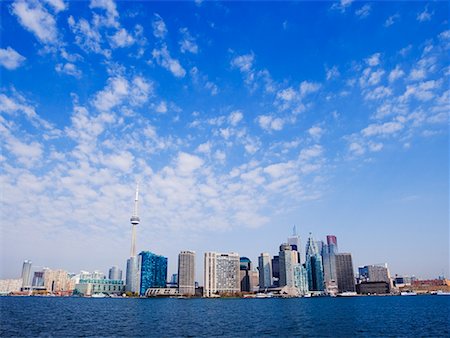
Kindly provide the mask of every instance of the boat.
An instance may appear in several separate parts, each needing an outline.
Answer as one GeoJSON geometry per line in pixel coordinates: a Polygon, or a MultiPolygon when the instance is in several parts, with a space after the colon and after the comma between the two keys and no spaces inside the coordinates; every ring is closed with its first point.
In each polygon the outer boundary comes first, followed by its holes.
{"type": "Polygon", "coordinates": [[[254,298],[273,298],[274,296],[272,292],[268,292],[270,293],[257,293],[254,298]]]}
{"type": "Polygon", "coordinates": [[[107,295],[103,293],[95,293],[91,295],[91,298],[103,298],[107,297],[107,295]]]}
{"type": "Polygon", "coordinates": [[[436,292],[436,295],[443,296],[450,296],[450,292],[445,292],[441,290],[440,290],[436,292]]]}
{"type": "Polygon", "coordinates": [[[415,292],[411,291],[407,291],[405,292],[401,292],[400,295],[403,296],[415,296],[418,294],[415,292]]]}

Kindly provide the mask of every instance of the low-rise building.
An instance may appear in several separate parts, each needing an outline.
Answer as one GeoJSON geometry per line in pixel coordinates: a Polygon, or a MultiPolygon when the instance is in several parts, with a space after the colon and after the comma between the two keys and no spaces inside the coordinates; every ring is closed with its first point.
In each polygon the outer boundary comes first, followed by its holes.
{"type": "Polygon", "coordinates": [[[372,282],[368,281],[364,281],[356,285],[356,292],[359,294],[364,294],[366,295],[371,294],[371,295],[378,294],[376,295],[383,294],[389,294],[390,292],[390,285],[388,282],[380,281],[372,282]]]}
{"type": "Polygon", "coordinates": [[[0,280],[0,293],[1,295],[5,295],[9,294],[13,292],[19,292],[21,289],[23,282],[22,278],[18,278],[20,279],[8,279],[0,280]]]}
{"type": "Polygon", "coordinates": [[[74,295],[75,294],[86,296],[90,296],[97,293],[112,294],[122,295],[125,291],[125,286],[123,280],[112,280],[103,278],[105,279],[80,279],[79,283],[75,285],[74,295]]]}

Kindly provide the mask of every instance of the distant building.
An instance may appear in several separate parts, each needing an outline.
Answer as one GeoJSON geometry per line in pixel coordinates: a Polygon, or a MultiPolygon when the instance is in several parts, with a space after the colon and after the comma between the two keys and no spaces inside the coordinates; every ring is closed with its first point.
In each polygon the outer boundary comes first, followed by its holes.
{"type": "Polygon", "coordinates": [[[31,281],[32,275],[31,273],[32,263],[30,260],[26,260],[23,262],[22,273],[22,287],[26,288],[31,286],[31,281]]]}
{"type": "Polygon", "coordinates": [[[126,291],[129,292],[135,293],[139,293],[140,275],[140,257],[138,256],[132,256],[127,260],[126,277],[126,291]]]}
{"type": "Polygon", "coordinates": [[[246,257],[240,257],[240,269],[239,273],[240,281],[240,291],[243,292],[249,292],[252,290],[251,285],[251,281],[250,274],[252,266],[250,259],[246,257]]]}
{"type": "Polygon", "coordinates": [[[288,286],[289,287],[294,287],[294,265],[298,263],[298,259],[297,252],[291,250],[291,246],[286,243],[280,245],[279,260],[280,275],[279,284],[280,287],[288,286]]]}
{"type": "Polygon", "coordinates": [[[170,280],[170,284],[174,285],[178,285],[178,273],[174,273],[174,275],[173,273],[170,280]]]}
{"type": "Polygon", "coordinates": [[[0,280],[0,295],[7,295],[13,292],[20,292],[23,284],[23,280],[20,278],[18,279],[8,279],[0,280]]]}
{"type": "Polygon", "coordinates": [[[121,280],[112,280],[103,278],[105,279],[80,279],[79,282],[75,286],[74,294],[77,295],[91,296],[95,294],[101,293],[106,294],[114,294],[121,295],[125,290],[124,282],[121,280]]]}
{"type": "Polygon", "coordinates": [[[388,269],[387,264],[378,264],[376,265],[368,265],[361,267],[358,268],[359,276],[359,280],[362,281],[367,281],[374,282],[383,281],[389,283],[390,283],[390,274],[388,269]]]}
{"type": "Polygon", "coordinates": [[[191,296],[195,295],[195,251],[181,251],[178,257],[178,290],[181,295],[191,296]]]}
{"type": "Polygon", "coordinates": [[[279,268],[279,256],[274,256],[272,259],[272,267],[273,285],[275,286],[279,286],[280,271],[279,268]]]}
{"type": "Polygon", "coordinates": [[[249,271],[250,281],[250,291],[258,291],[259,289],[259,271],[251,270],[253,271],[249,271]]]}
{"type": "Polygon", "coordinates": [[[356,292],[359,294],[389,294],[390,292],[390,287],[389,283],[382,281],[374,281],[372,282],[368,281],[364,281],[356,285],[356,292]]]}
{"type": "Polygon", "coordinates": [[[139,295],[144,295],[149,288],[165,288],[167,281],[167,265],[168,261],[166,257],[160,256],[155,254],[148,251],[142,251],[139,255],[140,276],[139,295]]]}
{"type": "Polygon", "coordinates": [[[303,295],[307,294],[309,290],[308,283],[308,279],[306,267],[302,264],[295,264],[293,268],[294,270],[294,285],[298,290],[299,295],[303,295]]]}
{"type": "Polygon", "coordinates": [[[322,250],[322,255],[324,276],[324,280],[327,293],[330,293],[333,288],[334,290],[337,284],[335,255],[338,253],[337,240],[336,236],[332,235],[327,235],[327,244],[323,245],[322,250]]]}
{"type": "Polygon", "coordinates": [[[319,252],[316,243],[313,239],[310,232],[306,248],[306,260],[305,264],[308,276],[308,285],[310,291],[323,291],[324,289],[323,270],[322,257],[319,252]]]}
{"type": "Polygon", "coordinates": [[[69,276],[67,271],[59,269],[60,270],[54,270],[46,269],[44,272],[44,285],[47,291],[52,293],[56,293],[60,292],[69,291],[71,290],[71,285],[69,276]]]}
{"type": "Polygon", "coordinates": [[[238,253],[226,253],[206,252],[204,258],[204,297],[214,297],[221,294],[232,294],[240,292],[239,274],[240,268],[240,259],[238,253]]]}
{"type": "Polygon", "coordinates": [[[337,284],[339,293],[348,292],[355,292],[355,280],[352,261],[352,257],[350,253],[340,253],[335,255],[336,270],[337,284]]]}
{"type": "Polygon", "coordinates": [[[108,278],[114,280],[122,280],[122,270],[116,266],[112,266],[109,270],[108,278]]]}
{"type": "Polygon", "coordinates": [[[301,241],[300,236],[297,235],[297,230],[295,225],[293,228],[293,233],[292,235],[288,237],[287,242],[291,247],[292,250],[297,252],[297,257],[298,255],[297,261],[300,263],[302,263],[301,252],[301,241]]]}
{"type": "Polygon", "coordinates": [[[272,286],[272,267],[270,255],[267,253],[261,253],[261,254],[258,258],[259,281],[259,288],[262,289],[268,288],[272,286]]]}

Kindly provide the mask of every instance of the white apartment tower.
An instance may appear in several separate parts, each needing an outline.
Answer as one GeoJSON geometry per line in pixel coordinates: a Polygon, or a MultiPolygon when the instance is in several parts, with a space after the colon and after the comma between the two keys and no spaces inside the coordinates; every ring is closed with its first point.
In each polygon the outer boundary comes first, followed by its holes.
{"type": "Polygon", "coordinates": [[[206,252],[204,259],[204,297],[214,297],[221,294],[231,294],[240,292],[240,282],[239,278],[240,264],[240,257],[238,253],[226,253],[206,252]]]}
{"type": "Polygon", "coordinates": [[[181,295],[192,296],[195,294],[195,251],[181,251],[178,257],[178,290],[181,295]]]}

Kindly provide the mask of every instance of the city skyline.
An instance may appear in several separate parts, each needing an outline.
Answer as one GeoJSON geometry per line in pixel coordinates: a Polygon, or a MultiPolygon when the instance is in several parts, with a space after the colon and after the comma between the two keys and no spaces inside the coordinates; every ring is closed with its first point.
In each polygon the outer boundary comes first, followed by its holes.
{"type": "MultiPolygon", "coordinates": [[[[393,274],[433,277],[449,274],[448,157],[449,48],[448,3],[434,2],[392,3],[350,2],[251,3],[181,2],[174,8],[168,3],[96,1],[86,2],[34,2],[14,1],[1,3],[0,102],[2,145],[0,180],[1,247],[0,278],[18,277],[24,260],[72,271],[107,270],[116,264],[125,274],[125,262],[130,256],[132,201],[138,198],[134,185],[139,182],[139,225],[136,229],[136,252],[150,251],[168,258],[169,275],[177,271],[177,256],[182,249],[196,251],[196,267],[202,267],[203,252],[237,252],[257,264],[260,253],[276,255],[295,225],[301,238],[300,251],[304,257],[308,232],[323,240],[331,234],[339,238],[339,247],[352,254],[353,268],[387,262],[393,274]]],[[[196,280],[204,273],[196,268],[196,280]]]]}

